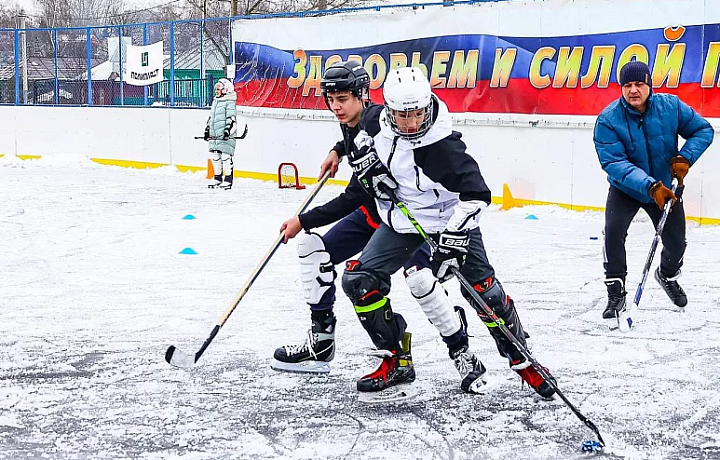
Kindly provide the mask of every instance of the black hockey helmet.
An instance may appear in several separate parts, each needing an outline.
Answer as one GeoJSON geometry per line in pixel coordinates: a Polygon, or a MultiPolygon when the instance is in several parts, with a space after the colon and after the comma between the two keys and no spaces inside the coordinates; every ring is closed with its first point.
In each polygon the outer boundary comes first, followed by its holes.
{"type": "Polygon", "coordinates": [[[370,79],[369,75],[362,65],[357,61],[349,60],[351,61],[341,62],[332,65],[325,71],[320,84],[323,95],[327,100],[327,93],[342,91],[350,91],[357,97],[363,100],[369,99],[369,91],[370,79]]]}

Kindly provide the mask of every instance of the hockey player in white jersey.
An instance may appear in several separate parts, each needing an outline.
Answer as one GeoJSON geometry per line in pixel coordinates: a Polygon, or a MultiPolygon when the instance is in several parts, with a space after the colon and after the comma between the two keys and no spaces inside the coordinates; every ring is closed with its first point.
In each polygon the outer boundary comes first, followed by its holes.
{"type": "MultiPolygon", "coordinates": [[[[358,260],[348,262],[342,281],[343,289],[353,302],[361,323],[377,347],[387,351],[380,368],[357,381],[358,390],[366,392],[378,391],[414,379],[414,370],[407,363],[404,351],[404,322],[396,321],[387,295],[390,289],[390,277],[424,241],[410,221],[397,207],[386,192],[388,187],[403,201],[420,225],[439,244],[431,262],[432,268],[410,273],[410,277],[421,276],[426,296],[419,299],[424,311],[429,315],[447,310],[440,283],[452,277],[451,267],[457,268],[516,338],[525,345],[526,336],[512,300],[505,292],[488,260],[479,226],[479,217],[490,202],[491,194],[474,159],[468,154],[460,133],[453,131],[447,106],[432,93],[429,82],[418,68],[401,68],[389,71],[384,86],[385,109],[378,115],[378,120],[361,119],[362,130],[355,138],[356,149],[351,160],[354,172],[362,186],[375,200],[383,222],[373,235],[358,260]]],[[[468,292],[462,292],[487,326],[501,355],[507,358],[511,368],[541,396],[550,398],[555,391],[474,302],[468,292]]],[[[484,369],[475,356],[468,354],[465,344],[450,353],[459,357],[467,354],[467,368],[484,369]]],[[[438,318],[439,323],[453,320],[438,318]]]]}
{"type": "MultiPolygon", "coordinates": [[[[335,299],[335,265],[359,253],[371,238],[381,221],[374,201],[353,176],[348,186],[342,194],[329,202],[285,222],[280,230],[285,231],[286,241],[304,230],[298,245],[304,295],[310,307],[312,325],[304,342],[280,347],[274,353],[273,369],[294,372],[329,372],[329,362],[334,358],[336,321],[333,311],[335,299]],[[308,231],[334,222],[338,222],[323,236],[308,231]]],[[[474,355],[467,350],[468,338],[462,307],[453,307],[442,287],[436,282],[429,269],[429,247],[420,243],[393,272],[404,267],[408,286],[428,318],[440,333],[461,376],[461,388],[469,393],[481,392],[486,383],[482,378],[485,370],[474,355]]],[[[370,77],[358,62],[349,61],[333,65],[326,71],[321,82],[321,87],[328,106],[338,116],[344,140],[337,143],[333,150],[343,156],[356,147],[353,141],[359,130],[361,116],[376,122],[383,107],[370,103],[368,93],[370,77]]],[[[406,373],[405,381],[411,381],[414,376],[410,351],[410,334],[405,332],[405,321],[401,315],[395,313],[392,320],[402,325],[405,342],[403,358],[406,373]]]]}

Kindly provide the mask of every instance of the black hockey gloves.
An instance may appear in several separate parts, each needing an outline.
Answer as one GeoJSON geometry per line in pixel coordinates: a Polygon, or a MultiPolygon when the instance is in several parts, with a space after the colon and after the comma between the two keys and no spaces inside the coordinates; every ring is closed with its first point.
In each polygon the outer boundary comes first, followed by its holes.
{"type": "Polygon", "coordinates": [[[373,138],[364,131],[360,131],[355,140],[358,151],[354,154],[350,164],[358,180],[368,194],[374,198],[391,202],[391,198],[386,191],[388,189],[393,191],[397,189],[397,185],[390,172],[380,159],[374,147],[374,143],[373,138]]]}
{"type": "Polygon", "coordinates": [[[203,138],[205,141],[208,141],[210,136],[210,130],[209,126],[206,126],[204,133],[203,138]]]}
{"type": "Polygon", "coordinates": [[[438,246],[431,259],[431,269],[436,278],[442,282],[449,280],[454,275],[450,269],[452,267],[459,269],[463,264],[468,251],[469,239],[468,233],[464,232],[453,232],[445,231],[439,235],[438,246]]]}

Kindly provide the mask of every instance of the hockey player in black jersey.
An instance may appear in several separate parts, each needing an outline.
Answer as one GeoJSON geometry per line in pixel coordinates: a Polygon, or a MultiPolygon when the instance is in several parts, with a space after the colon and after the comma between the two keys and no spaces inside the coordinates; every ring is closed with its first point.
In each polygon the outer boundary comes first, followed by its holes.
{"type": "MultiPolygon", "coordinates": [[[[342,194],[325,204],[284,222],[280,230],[285,232],[285,242],[306,230],[299,238],[298,251],[301,267],[304,296],[311,309],[311,328],[305,341],[296,345],[287,345],[276,349],[272,366],[276,370],[302,372],[329,372],[328,362],[333,359],[335,348],[334,336],[336,324],[333,308],[335,300],[335,265],[359,253],[371,238],[381,221],[374,201],[365,191],[354,175],[342,194]],[[338,221],[323,237],[309,230],[338,221]]],[[[467,335],[462,308],[456,311],[442,289],[434,287],[434,278],[429,273],[429,247],[419,244],[397,268],[405,266],[408,285],[428,316],[452,351],[451,356],[462,378],[461,387],[467,392],[477,392],[486,383],[480,378],[485,371],[474,356],[467,351],[467,335]],[[426,298],[441,299],[440,306],[429,312],[425,306],[426,298]]],[[[321,176],[326,168],[337,168],[337,156],[343,156],[355,148],[354,139],[359,131],[361,117],[376,121],[384,107],[369,102],[369,75],[358,62],[350,61],[330,66],[321,80],[321,87],[327,104],[339,120],[344,140],[337,143],[322,166],[321,176]]],[[[393,320],[402,326],[404,339],[402,381],[409,382],[415,378],[410,349],[410,334],[404,332],[405,322],[401,315],[395,314],[393,320]]]]}
{"type": "MultiPolygon", "coordinates": [[[[285,242],[299,235],[297,247],[301,268],[301,279],[304,297],[311,309],[311,327],[304,342],[284,346],[276,349],[271,367],[276,370],[296,372],[329,372],[329,363],[334,357],[336,319],[333,312],[336,289],[335,283],[336,275],[335,266],[360,252],[376,229],[380,221],[374,202],[364,191],[358,182],[353,178],[342,194],[325,204],[284,222],[280,228],[285,234],[285,242]],[[337,222],[325,235],[321,236],[311,230],[337,222]]],[[[340,123],[343,139],[336,144],[321,167],[321,177],[327,168],[332,168],[333,176],[337,169],[338,157],[345,155],[347,150],[353,147],[353,140],[359,129],[358,125],[363,112],[380,112],[383,107],[369,102],[369,75],[358,62],[351,61],[329,66],[321,81],[321,87],[327,106],[333,112],[340,123]]],[[[425,247],[418,252],[413,263],[429,267],[429,250],[425,247]]]]}
{"type": "MultiPolygon", "coordinates": [[[[525,345],[526,336],[512,300],[505,292],[487,258],[479,225],[479,217],[492,198],[474,158],[468,154],[460,133],[454,131],[446,105],[432,93],[429,82],[418,68],[402,68],[389,71],[384,84],[385,109],[373,120],[364,114],[361,123],[363,130],[355,138],[356,149],[350,161],[358,181],[375,200],[382,222],[357,260],[348,262],[342,281],[344,291],[352,301],[363,326],[377,347],[386,350],[387,354],[378,370],[357,381],[359,391],[378,391],[404,381],[404,322],[397,321],[387,297],[390,289],[390,275],[406,263],[409,255],[424,244],[424,239],[386,193],[388,187],[404,203],[420,225],[438,244],[429,269],[419,270],[438,283],[426,283],[428,293],[418,300],[426,313],[442,311],[446,296],[434,295],[443,289],[440,283],[452,277],[451,267],[459,268],[463,275],[510,331],[525,345]]],[[[462,292],[487,326],[501,355],[509,360],[510,367],[541,396],[550,397],[555,393],[552,387],[474,302],[468,292],[462,292]]],[[[467,339],[449,352],[460,355],[467,352],[467,339]]],[[[479,362],[472,362],[473,367],[484,369],[479,362]]]]}

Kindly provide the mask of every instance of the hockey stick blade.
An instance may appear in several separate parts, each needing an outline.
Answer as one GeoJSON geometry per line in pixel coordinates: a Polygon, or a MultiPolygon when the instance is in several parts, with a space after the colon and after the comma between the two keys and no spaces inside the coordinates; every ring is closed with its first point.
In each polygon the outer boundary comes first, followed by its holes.
{"type": "Polygon", "coordinates": [[[617,317],[618,327],[619,330],[624,333],[630,332],[634,324],[633,318],[632,318],[630,310],[626,308],[626,309],[618,313],[617,317]]]}
{"type": "MultiPolygon", "coordinates": [[[[189,355],[183,352],[174,346],[170,346],[166,352],[165,359],[170,365],[180,368],[189,369],[198,361],[237,307],[264,268],[268,263],[270,259],[283,242],[285,234],[284,230],[278,236],[273,244],[252,273],[235,298],[214,327],[208,337],[195,355],[189,355]]],[[[305,199],[298,210],[295,214],[296,217],[304,211],[330,177],[330,171],[328,169],[313,190],[305,199]]]]}
{"type": "Polygon", "coordinates": [[[194,355],[190,355],[182,351],[171,344],[168,348],[165,355],[165,360],[171,365],[178,368],[187,369],[193,367],[196,361],[194,355]]]}
{"type": "MultiPolygon", "coordinates": [[[[635,325],[633,314],[637,312],[651,266],[653,260],[666,222],[673,204],[672,200],[668,200],[663,207],[663,212],[656,228],[656,230],[643,270],[640,282],[636,291],[633,303],[617,314],[618,329],[624,333],[629,332],[635,325]]],[[[677,180],[673,179],[672,184],[672,192],[676,194],[678,186],[677,180]]]]}
{"type": "MultiPolygon", "coordinates": [[[[532,365],[541,377],[555,390],[555,394],[561,398],[566,405],[584,424],[594,432],[600,442],[604,447],[605,443],[601,434],[595,424],[582,414],[569,400],[560,389],[550,375],[530,353],[526,346],[521,343],[495,314],[492,310],[473,287],[461,273],[459,269],[451,266],[450,269],[460,284],[487,316],[491,318],[501,332],[532,365]]],[[[407,208],[404,202],[398,199],[395,191],[385,186],[382,191],[386,193],[391,197],[392,201],[410,222],[419,234],[423,237],[433,253],[437,250],[438,245],[423,229],[407,208]]],[[[381,186],[385,184],[380,181],[381,186]]]]}

